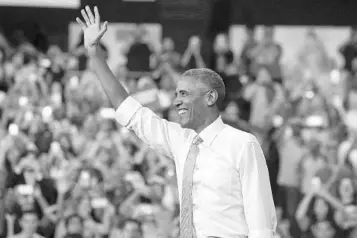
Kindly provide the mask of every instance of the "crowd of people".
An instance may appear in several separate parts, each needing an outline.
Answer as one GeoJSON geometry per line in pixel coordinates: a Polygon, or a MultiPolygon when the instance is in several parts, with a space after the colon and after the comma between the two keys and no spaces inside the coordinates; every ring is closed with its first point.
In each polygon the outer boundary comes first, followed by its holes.
{"type": "MultiPolygon", "coordinates": [[[[91,62],[87,58],[81,42],[69,52],[62,52],[58,46],[51,46],[44,51],[37,48],[26,39],[15,45],[2,36],[0,51],[0,200],[0,237],[101,238],[105,237],[158,238],[178,237],[179,209],[175,169],[172,161],[149,148],[132,133],[115,122],[115,113],[91,68],[91,62]]],[[[326,52],[323,42],[312,29],[308,32],[304,46],[296,57],[294,64],[286,66],[280,59],[285,50],[274,39],[274,27],[266,26],[263,39],[256,39],[254,27],[246,27],[246,40],[240,55],[235,55],[230,48],[231,43],[225,34],[218,34],[212,47],[212,57],[208,60],[202,56],[202,39],[196,36],[190,38],[186,49],[182,55],[175,51],[175,44],[170,37],[163,38],[160,51],[154,51],[149,42],[145,41],[145,32],[139,27],[123,53],[126,60],[115,69],[116,77],[124,84],[131,95],[165,119],[177,121],[176,110],[171,106],[175,95],[175,83],[186,68],[208,67],[219,73],[225,81],[227,95],[222,107],[222,118],[229,125],[254,134],[259,139],[266,158],[278,219],[277,237],[308,237],[325,238],[357,236],[357,189],[356,185],[357,159],[357,29],[351,29],[351,37],[341,44],[340,52],[345,60],[344,68],[338,68],[334,60],[326,52]]],[[[111,54],[106,46],[102,45],[103,54],[111,54]]]]}

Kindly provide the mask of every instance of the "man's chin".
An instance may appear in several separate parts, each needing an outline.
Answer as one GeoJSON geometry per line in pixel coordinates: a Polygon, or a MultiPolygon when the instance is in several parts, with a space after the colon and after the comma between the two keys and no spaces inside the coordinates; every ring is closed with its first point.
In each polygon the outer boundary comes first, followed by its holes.
{"type": "Polygon", "coordinates": [[[179,123],[180,124],[182,128],[189,128],[189,123],[186,119],[182,118],[180,118],[179,123]]]}

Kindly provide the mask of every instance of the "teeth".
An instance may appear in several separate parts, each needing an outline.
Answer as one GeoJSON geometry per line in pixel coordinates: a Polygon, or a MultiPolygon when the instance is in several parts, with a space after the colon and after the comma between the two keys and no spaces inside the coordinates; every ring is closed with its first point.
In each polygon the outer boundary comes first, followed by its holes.
{"type": "Polygon", "coordinates": [[[187,111],[187,109],[180,109],[178,112],[179,115],[185,114],[187,111]]]}

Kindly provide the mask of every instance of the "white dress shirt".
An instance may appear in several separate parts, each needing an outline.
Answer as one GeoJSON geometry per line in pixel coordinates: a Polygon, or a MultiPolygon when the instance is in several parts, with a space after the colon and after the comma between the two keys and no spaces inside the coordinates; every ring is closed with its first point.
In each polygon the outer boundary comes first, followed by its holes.
{"type": "MultiPolygon", "coordinates": [[[[202,238],[213,236],[224,238],[236,238],[244,235],[250,238],[273,238],[277,223],[267,167],[263,153],[257,139],[251,134],[238,130],[223,123],[220,117],[199,134],[203,141],[199,146],[200,151],[196,161],[196,165],[193,177],[193,214],[197,237],[202,238]]],[[[184,129],[178,124],[160,118],[149,109],[141,105],[129,96],[119,107],[116,111],[116,120],[122,125],[134,131],[140,139],[157,151],[166,155],[175,161],[177,176],[179,195],[181,199],[183,168],[193,138],[198,134],[190,129],[184,129]]]]}

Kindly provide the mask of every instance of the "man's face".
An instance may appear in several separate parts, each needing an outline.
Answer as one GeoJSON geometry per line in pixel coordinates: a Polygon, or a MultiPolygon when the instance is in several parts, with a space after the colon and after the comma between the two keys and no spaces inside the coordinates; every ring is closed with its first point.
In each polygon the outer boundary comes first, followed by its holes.
{"type": "Polygon", "coordinates": [[[38,218],[36,214],[32,213],[26,213],[28,214],[24,214],[21,220],[21,225],[24,233],[25,232],[27,234],[31,234],[35,233],[38,225],[38,218]]]}
{"type": "Polygon", "coordinates": [[[174,104],[178,112],[179,121],[180,125],[184,128],[195,129],[201,125],[205,118],[207,114],[206,110],[208,106],[207,105],[207,101],[206,94],[210,89],[205,84],[198,80],[190,76],[185,76],[180,79],[177,84],[176,93],[176,98],[174,104]]]}

